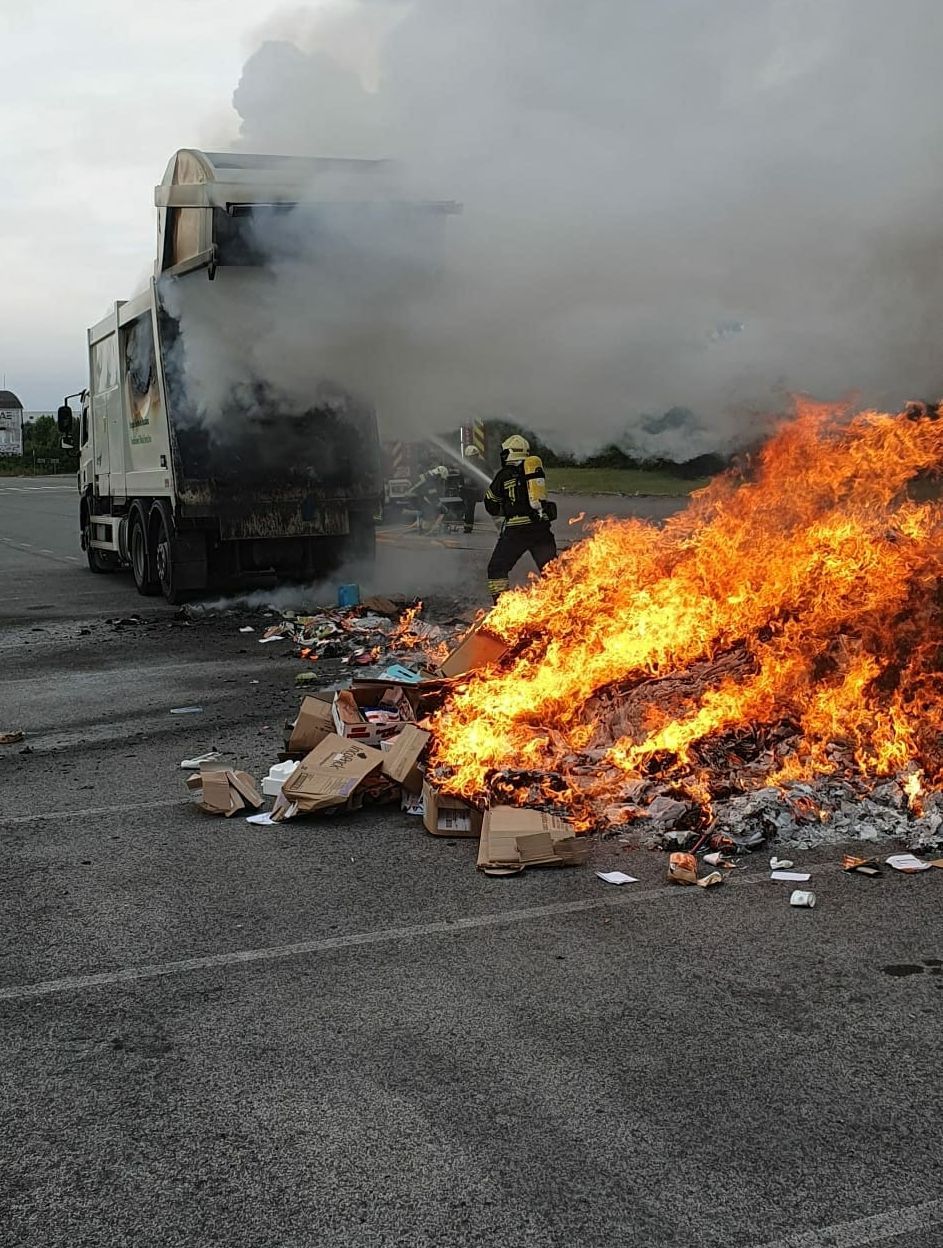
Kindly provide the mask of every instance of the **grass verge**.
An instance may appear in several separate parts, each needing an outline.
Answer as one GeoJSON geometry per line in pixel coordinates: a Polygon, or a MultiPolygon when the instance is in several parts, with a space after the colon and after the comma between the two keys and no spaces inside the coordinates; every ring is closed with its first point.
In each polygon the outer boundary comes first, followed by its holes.
{"type": "Polygon", "coordinates": [[[549,490],[563,493],[586,494],[613,493],[631,495],[683,496],[707,484],[708,478],[685,479],[662,470],[587,468],[565,468],[547,467],[546,471],[549,490]]]}

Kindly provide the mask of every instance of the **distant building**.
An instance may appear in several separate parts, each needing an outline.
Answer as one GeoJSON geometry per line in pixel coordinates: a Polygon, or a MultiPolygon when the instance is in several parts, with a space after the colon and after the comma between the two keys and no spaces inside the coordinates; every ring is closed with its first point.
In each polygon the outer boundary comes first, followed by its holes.
{"type": "Polygon", "coordinates": [[[0,390],[0,456],[21,456],[23,447],[22,437],[23,407],[17,396],[9,390],[0,390]]]}

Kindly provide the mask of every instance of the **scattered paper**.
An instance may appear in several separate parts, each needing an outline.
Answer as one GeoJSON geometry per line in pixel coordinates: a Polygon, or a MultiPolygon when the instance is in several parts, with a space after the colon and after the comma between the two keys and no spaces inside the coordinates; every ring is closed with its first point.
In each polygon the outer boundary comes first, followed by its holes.
{"type": "Polygon", "coordinates": [[[219,759],[220,755],[218,751],[213,750],[202,755],[182,760],[179,766],[183,769],[195,770],[199,768],[202,764],[219,759]]]}
{"type": "Polygon", "coordinates": [[[251,626],[240,627],[239,632],[244,634],[248,633],[252,633],[256,630],[251,626]]]}
{"type": "Polygon", "coordinates": [[[273,820],[270,811],[257,814],[246,817],[246,822],[257,825],[266,826],[277,826],[277,821],[273,820]]]}
{"type": "Polygon", "coordinates": [[[799,872],[784,870],[775,870],[771,872],[771,880],[795,882],[808,882],[811,878],[810,873],[799,872]]]}
{"type": "Polygon", "coordinates": [[[723,875],[719,871],[715,871],[699,879],[696,882],[697,886],[703,888],[708,888],[722,885],[724,881],[723,875]]]}
{"type": "Polygon", "coordinates": [[[771,870],[776,871],[791,870],[794,865],[793,861],[786,859],[780,859],[774,856],[770,860],[770,866],[771,870]]]}
{"type": "Polygon", "coordinates": [[[614,885],[622,885],[634,882],[638,882],[638,879],[620,871],[596,872],[597,877],[607,883],[614,885]]]}
{"type": "Polygon", "coordinates": [[[889,856],[885,861],[889,866],[898,871],[906,873],[914,873],[929,869],[931,864],[927,861],[922,860],[911,854],[904,853],[889,856]]]}
{"type": "Polygon", "coordinates": [[[201,706],[187,706],[185,707],[171,708],[169,713],[173,715],[182,715],[187,714],[202,713],[203,709],[201,706]]]}

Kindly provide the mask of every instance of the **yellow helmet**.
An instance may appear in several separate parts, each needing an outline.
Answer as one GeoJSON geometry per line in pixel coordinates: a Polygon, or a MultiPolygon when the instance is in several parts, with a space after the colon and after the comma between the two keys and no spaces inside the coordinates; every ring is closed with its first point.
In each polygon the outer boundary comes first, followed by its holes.
{"type": "Polygon", "coordinates": [[[530,449],[528,441],[520,435],[511,435],[502,444],[502,451],[501,458],[504,463],[515,463],[520,462],[529,455],[530,449]]]}

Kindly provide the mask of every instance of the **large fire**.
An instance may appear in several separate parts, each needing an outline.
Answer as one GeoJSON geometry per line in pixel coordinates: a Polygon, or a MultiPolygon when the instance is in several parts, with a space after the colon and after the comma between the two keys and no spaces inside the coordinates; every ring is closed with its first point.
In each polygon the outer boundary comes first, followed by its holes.
{"type": "Polygon", "coordinates": [[[536,793],[588,824],[619,820],[611,812],[655,773],[707,812],[716,796],[833,773],[899,777],[911,799],[943,782],[943,508],[928,480],[943,466],[943,420],[868,412],[849,418],[841,409],[802,400],[793,419],[750,461],[715,480],[663,527],[635,520],[603,521],[526,588],[504,595],[485,623],[513,648],[502,665],[468,677],[434,718],[434,764],[451,791],[523,801],[536,793]]]}

